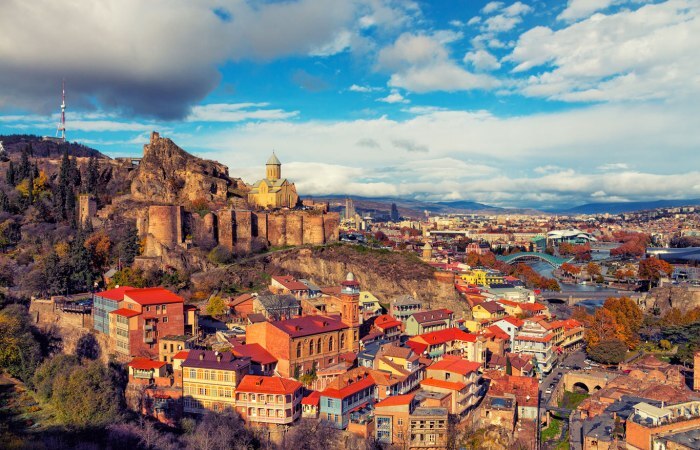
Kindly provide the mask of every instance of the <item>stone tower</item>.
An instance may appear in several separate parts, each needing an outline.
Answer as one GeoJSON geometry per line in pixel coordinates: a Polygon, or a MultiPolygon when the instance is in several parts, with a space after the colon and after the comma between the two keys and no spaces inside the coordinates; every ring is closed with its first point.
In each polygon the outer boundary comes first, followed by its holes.
{"type": "Polygon", "coordinates": [[[430,242],[426,242],[422,249],[422,259],[427,262],[431,261],[433,256],[433,248],[430,242]]]}
{"type": "Polygon", "coordinates": [[[694,354],[694,363],[693,386],[694,391],[700,391],[700,351],[696,351],[694,354]]]}
{"type": "Polygon", "coordinates": [[[92,195],[88,194],[80,194],[78,204],[78,215],[79,223],[82,227],[88,220],[92,220],[96,213],[97,207],[96,201],[92,195]]]}
{"type": "Polygon", "coordinates": [[[353,352],[359,351],[359,327],[360,323],[359,316],[359,304],[360,286],[351,271],[346,275],[346,280],[341,283],[341,291],[339,297],[341,303],[340,307],[341,315],[341,320],[351,328],[348,331],[347,341],[351,343],[351,348],[353,352]]]}
{"type": "Polygon", "coordinates": [[[272,181],[276,180],[281,179],[281,163],[273,151],[273,153],[268,160],[266,164],[266,178],[272,181]]]}

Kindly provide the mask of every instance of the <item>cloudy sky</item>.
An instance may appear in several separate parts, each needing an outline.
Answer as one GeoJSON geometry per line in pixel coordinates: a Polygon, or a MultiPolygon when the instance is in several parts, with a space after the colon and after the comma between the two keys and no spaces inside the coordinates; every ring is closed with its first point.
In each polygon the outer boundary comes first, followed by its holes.
{"type": "Polygon", "coordinates": [[[263,172],[263,165],[273,148],[284,164],[282,173],[295,181],[302,195],[338,194],[415,197],[424,200],[472,200],[499,206],[562,207],[591,202],[700,197],[700,0],[532,0],[493,2],[478,0],[407,1],[393,0],[101,0],[0,0],[0,133],[55,134],[62,77],[67,81],[67,138],[92,146],[111,156],[139,155],[151,129],[159,131],[192,153],[228,164],[231,174],[253,183],[263,172]]]}

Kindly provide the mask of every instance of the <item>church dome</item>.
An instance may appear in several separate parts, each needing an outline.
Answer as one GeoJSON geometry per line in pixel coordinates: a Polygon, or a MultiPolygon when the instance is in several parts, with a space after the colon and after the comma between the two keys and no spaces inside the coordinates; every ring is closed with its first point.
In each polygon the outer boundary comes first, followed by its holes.
{"type": "Polygon", "coordinates": [[[273,151],[272,155],[270,157],[267,161],[266,165],[281,165],[281,163],[273,151]]]}
{"type": "Polygon", "coordinates": [[[346,281],[355,281],[355,277],[353,273],[349,271],[346,277],[346,281]]]}
{"type": "Polygon", "coordinates": [[[423,247],[424,250],[428,250],[432,249],[432,244],[431,246],[430,242],[426,242],[424,246],[423,247]]]}

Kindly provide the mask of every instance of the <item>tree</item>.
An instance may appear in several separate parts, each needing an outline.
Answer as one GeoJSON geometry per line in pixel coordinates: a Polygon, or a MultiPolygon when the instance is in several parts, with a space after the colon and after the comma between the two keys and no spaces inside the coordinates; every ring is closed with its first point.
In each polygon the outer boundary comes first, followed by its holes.
{"type": "Polygon", "coordinates": [[[16,181],[20,181],[23,180],[29,176],[31,172],[31,165],[29,159],[29,155],[26,149],[22,150],[20,161],[17,172],[17,176],[16,181]]]}
{"type": "Polygon", "coordinates": [[[17,181],[17,179],[16,181],[17,175],[14,164],[12,161],[10,161],[8,167],[6,174],[6,180],[7,184],[11,186],[15,186],[17,181]]]}
{"type": "Polygon", "coordinates": [[[66,376],[55,378],[52,388],[53,393],[51,399],[58,418],[67,425],[81,428],[106,426],[118,420],[121,414],[123,402],[122,394],[118,388],[114,375],[110,369],[99,361],[90,361],[85,364],[74,366],[66,376]]]}
{"type": "Polygon", "coordinates": [[[662,349],[667,351],[672,349],[672,344],[669,340],[663,339],[661,341],[660,339],[659,345],[662,349]]]}
{"type": "Polygon", "coordinates": [[[94,273],[99,273],[106,268],[109,262],[111,246],[112,245],[109,237],[102,231],[90,235],[85,241],[84,246],[88,250],[90,261],[90,265],[94,273]]]}
{"type": "Polygon", "coordinates": [[[222,245],[218,245],[210,251],[207,257],[209,261],[215,264],[219,265],[226,264],[230,263],[233,259],[233,255],[231,251],[222,245]]]}
{"type": "Polygon", "coordinates": [[[642,259],[639,263],[638,275],[640,278],[649,280],[651,284],[655,284],[664,276],[670,276],[673,272],[673,266],[667,262],[655,257],[651,257],[646,259],[642,259]]]}
{"type": "Polygon", "coordinates": [[[97,360],[100,356],[101,350],[98,342],[93,333],[85,333],[78,341],[76,346],[75,355],[82,359],[93,360],[97,360]]]}
{"type": "Polygon", "coordinates": [[[36,371],[33,378],[34,389],[40,397],[45,401],[50,401],[53,395],[53,384],[57,378],[65,377],[69,375],[73,368],[80,365],[80,358],[74,355],[58,354],[52,358],[48,359],[41,364],[36,371]]]}
{"type": "Polygon", "coordinates": [[[340,444],[340,432],[328,422],[322,420],[308,419],[302,419],[299,424],[290,430],[285,437],[284,448],[288,448],[298,450],[310,450],[339,448],[340,444]]]}
{"type": "Polygon", "coordinates": [[[634,301],[626,297],[608,298],[602,307],[606,309],[612,314],[620,328],[619,338],[625,342],[628,348],[632,349],[636,347],[639,342],[639,331],[644,321],[644,317],[642,312],[634,301]]]}
{"type": "Polygon", "coordinates": [[[21,305],[10,305],[0,311],[0,368],[7,370],[9,374],[26,382],[30,382],[38,365],[41,361],[41,351],[40,346],[32,331],[33,328],[26,310],[21,305]]]}
{"type": "Polygon", "coordinates": [[[618,364],[624,361],[627,351],[627,345],[622,341],[618,339],[611,339],[607,340],[604,340],[597,344],[588,348],[587,353],[590,358],[596,361],[606,364],[618,364]]]}
{"type": "Polygon", "coordinates": [[[91,156],[88,161],[86,172],[86,176],[85,189],[86,193],[96,194],[98,185],[99,176],[99,172],[97,160],[94,156],[91,156]]]}
{"type": "Polygon", "coordinates": [[[579,275],[581,271],[580,267],[574,265],[570,263],[563,263],[560,267],[561,271],[571,276],[575,277],[579,275]]]}
{"type": "Polygon", "coordinates": [[[598,264],[593,262],[589,262],[586,266],[586,271],[592,282],[594,278],[601,276],[601,268],[598,264]]]}
{"type": "Polygon", "coordinates": [[[508,355],[506,355],[506,366],[505,371],[506,375],[512,375],[512,364],[508,355]]]}
{"type": "Polygon", "coordinates": [[[220,449],[245,450],[259,447],[259,439],[252,430],[245,427],[244,423],[239,414],[234,411],[228,409],[220,413],[208,412],[190,433],[185,436],[188,449],[199,450],[216,450],[220,449]]]}
{"type": "Polygon", "coordinates": [[[584,337],[588,346],[593,347],[603,341],[615,339],[620,340],[624,338],[623,327],[617,323],[615,316],[609,309],[603,308],[598,308],[593,316],[589,316],[588,322],[583,322],[586,326],[584,337]]]}
{"type": "Polygon", "coordinates": [[[227,312],[228,308],[224,301],[221,297],[217,296],[212,296],[209,300],[206,307],[206,312],[211,316],[222,316],[227,312]]]}
{"type": "Polygon", "coordinates": [[[136,256],[138,256],[140,252],[140,243],[138,235],[138,232],[134,223],[130,221],[125,228],[125,235],[121,236],[121,239],[115,239],[119,242],[116,247],[116,252],[121,263],[128,265],[132,264],[136,256]]]}

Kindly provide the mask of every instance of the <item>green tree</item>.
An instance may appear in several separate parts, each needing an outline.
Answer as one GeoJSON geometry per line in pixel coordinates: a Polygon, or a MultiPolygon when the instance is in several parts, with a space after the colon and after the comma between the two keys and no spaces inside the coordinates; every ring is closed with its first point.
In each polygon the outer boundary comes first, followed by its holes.
{"type": "Polygon", "coordinates": [[[604,340],[594,346],[592,346],[587,349],[587,353],[590,358],[596,361],[606,364],[617,364],[623,362],[627,352],[627,346],[625,342],[619,339],[611,339],[609,340],[604,340]]]}
{"type": "Polygon", "coordinates": [[[40,397],[45,401],[50,401],[53,395],[53,385],[56,379],[69,376],[73,368],[80,365],[80,358],[74,355],[59,354],[45,361],[39,366],[34,375],[33,380],[34,389],[40,397]]]}
{"type": "Polygon", "coordinates": [[[6,182],[11,186],[15,186],[17,182],[16,177],[17,179],[17,175],[14,164],[12,161],[10,161],[8,167],[6,174],[6,182]]]}
{"type": "Polygon", "coordinates": [[[17,176],[16,181],[21,181],[28,177],[31,172],[31,165],[29,159],[29,155],[26,149],[23,149],[21,154],[20,161],[17,172],[17,176]]]}
{"type": "Polygon", "coordinates": [[[90,361],[82,365],[74,366],[66,376],[57,377],[53,383],[51,401],[59,420],[68,425],[80,428],[105,426],[113,423],[120,418],[123,402],[123,398],[116,382],[115,376],[110,369],[99,361],[90,361]]]}
{"type": "Polygon", "coordinates": [[[140,243],[138,235],[138,232],[134,223],[130,223],[126,229],[126,234],[122,240],[116,245],[116,252],[121,263],[128,265],[132,264],[136,256],[138,256],[140,252],[140,243]]]}
{"type": "Polygon", "coordinates": [[[0,368],[7,370],[9,374],[26,382],[30,382],[38,365],[41,361],[41,348],[32,331],[33,329],[29,316],[25,308],[19,305],[10,305],[0,311],[0,368]]]}
{"type": "Polygon", "coordinates": [[[91,156],[88,161],[86,172],[85,188],[85,192],[94,194],[97,193],[97,189],[99,177],[99,172],[98,168],[97,159],[93,156],[91,156]]]}
{"type": "Polygon", "coordinates": [[[508,355],[506,355],[506,366],[505,371],[506,375],[512,375],[512,364],[508,355]]]}
{"type": "Polygon", "coordinates": [[[217,296],[212,296],[209,300],[206,307],[206,311],[208,315],[215,316],[221,316],[226,313],[228,308],[224,301],[221,297],[217,296]]]}

